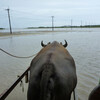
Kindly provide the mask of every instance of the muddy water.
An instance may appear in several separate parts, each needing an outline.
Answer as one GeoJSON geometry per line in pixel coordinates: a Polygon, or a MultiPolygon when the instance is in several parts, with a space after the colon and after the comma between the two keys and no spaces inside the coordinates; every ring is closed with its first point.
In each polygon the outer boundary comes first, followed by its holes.
{"type": "MultiPolygon", "coordinates": [[[[50,32],[46,34],[41,33],[43,34],[28,35],[16,36],[0,37],[0,48],[1,48],[15,55],[20,56],[26,56],[36,54],[41,49],[41,45],[40,44],[41,40],[44,40],[45,43],[51,41],[57,40],[59,42],[64,42],[64,39],[66,39],[68,43],[68,47],[67,48],[69,52],[70,52],[74,59],[76,64],[78,80],[77,89],[78,100],[87,100],[88,98],[88,96],[91,90],[98,84],[100,76],[100,34],[100,30],[99,28],[97,29],[76,29],[71,32],[72,31],[65,31],[61,32],[61,31],[54,32],[50,32]]],[[[17,75],[21,75],[27,68],[29,66],[32,59],[33,58],[25,59],[20,59],[11,57],[5,54],[1,51],[0,52],[0,94],[12,85],[15,80],[17,79],[17,75]]],[[[25,84],[24,80],[23,78],[24,87],[24,91],[23,93],[19,83],[17,86],[12,92],[6,99],[7,100],[27,100],[27,88],[28,84],[25,84]]]]}

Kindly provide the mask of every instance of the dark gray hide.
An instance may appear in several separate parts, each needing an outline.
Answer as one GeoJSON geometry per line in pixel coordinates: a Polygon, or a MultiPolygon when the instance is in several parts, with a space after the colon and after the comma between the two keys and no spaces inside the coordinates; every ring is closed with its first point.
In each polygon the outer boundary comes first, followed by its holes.
{"type": "Polygon", "coordinates": [[[75,89],[77,82],[76,70],[75,63],[72,57],[69,53],[62,45],[55,41],[53,43],[49,44],[40,51],[37,55],[32,61],[30,67],[31,67],[30,72],[30,78],[28,90],[28,94],[27,96],[28,100],[70,100],[71,94],[74,89],[75,89]]]}
{"type": "Polygon", "coordinates": [[[100,100],[100,85],[99,85],[95,87],[91,92],[89,96],[89,99],[87,100],[100,100]]]}

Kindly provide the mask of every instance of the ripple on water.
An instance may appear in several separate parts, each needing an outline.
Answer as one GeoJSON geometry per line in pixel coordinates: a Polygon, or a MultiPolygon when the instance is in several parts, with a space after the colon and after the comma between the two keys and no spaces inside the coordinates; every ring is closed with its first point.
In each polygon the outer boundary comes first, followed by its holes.
{"type": "MultiPolygon", "coordinates": [[[[100,33],[93,30],[98,30],[100,31],[99,27],[98,29],[93,29],[92,28],[93,32],[78,32],[77,30],[75,33],[73,29],[73,32],[59,32],[41,35],[42,34],[27,36],[21,36],[17,37],[13,36],[13,37],[0,38],[0,47],[4,48],[4,49],[9,51],[11,53],[24,56],[33,54],[36,52],[38,52],[41,48],[40,44],[41,40],[44,40],[46,42],[55,40],[59,41],[63,41],[65,39],[67,40],[69,45],[68,48],[70,52],[74,58],[76,63],[77,74],[78,78],[77,92],[78,94],[79,100],[88,100],[88,96],[91,91],[98,83],[100,75],[100,45],[99,47],[100,39],[100,33]]],[[[23,60],[19,60],[14,58],[10,58],[10,57],[1,52],[0,53],[0,93],[11,85],[17,78],[17,74],[22,74],[24,70],[26,70],[29,65],[31,61],[31,59],[23,60]]],[[[25,86],[26,88],[26,92],[24,93],[22,93],[20,88],[19,85],[18,85],[14,91],[8,96],[7,100],[26,100],[27,96],[27,86],[25,86]]]]}

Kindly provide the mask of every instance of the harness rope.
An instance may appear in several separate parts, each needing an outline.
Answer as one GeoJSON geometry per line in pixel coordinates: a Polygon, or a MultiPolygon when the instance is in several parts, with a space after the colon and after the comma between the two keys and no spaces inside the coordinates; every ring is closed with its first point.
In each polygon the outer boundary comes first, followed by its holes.
{"type": "Polygon", "coordinates": [[[14,55],[10,53],[9,53],[6,51],[0,48],[0,50],[10,56],[17,58],[30,58],[36,55],[37,53],[30,56],[23,57],[14,55]]]}

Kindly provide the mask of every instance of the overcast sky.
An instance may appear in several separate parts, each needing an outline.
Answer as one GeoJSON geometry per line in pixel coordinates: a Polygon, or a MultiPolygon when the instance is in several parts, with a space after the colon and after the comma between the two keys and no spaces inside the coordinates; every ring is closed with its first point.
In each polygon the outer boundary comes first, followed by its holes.
{"type": "Polygon", "coordinates": [[[51,16],[54,16],[54,22],[55,26],[64,25],[70,25],[71,23],[71,18],[73,22],[73,25],[79,25],[84,24],[82,25],[93,24],[100,24],[100,0],[0,0],[0,27],[4,27],[6,28],[10,26],[8,26],[8,22],[7,11],[4,9],[10,8],[11,21],[13,29],[14,28],[28,27],[43,26],[51,26],[51,16]]]}

